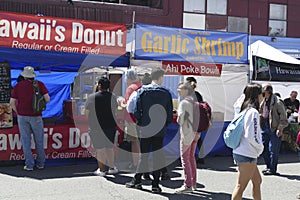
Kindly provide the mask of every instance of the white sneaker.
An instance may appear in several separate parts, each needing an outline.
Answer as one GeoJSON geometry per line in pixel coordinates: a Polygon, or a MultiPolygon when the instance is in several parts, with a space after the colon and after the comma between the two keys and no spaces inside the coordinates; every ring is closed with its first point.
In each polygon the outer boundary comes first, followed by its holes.
{"type": "Polygon", "coordinates": [[[192,193],[193,191],[192,187],[182,186],[182,187],[175,190],[175,194],[192,193]]]}
{"type": "Polygon", "coordinates": [[[25,165],[23,168],[25,171],[33,171],[33,168],[30,168],[25,165]]]}
{"type": "Polygon", "coordinates": [[[112,167],[114,168],[110,168],[108,171],[108,174],[116,174],[120,171],[116,168],[118,167],[112,167]]]}
{"type": "Polygon", "coordinates": [[[93,174],[99,176],[104,177],[106,175],[106,171],[100,171],[99,167],[97,170],[93,172],[93,174]]]}

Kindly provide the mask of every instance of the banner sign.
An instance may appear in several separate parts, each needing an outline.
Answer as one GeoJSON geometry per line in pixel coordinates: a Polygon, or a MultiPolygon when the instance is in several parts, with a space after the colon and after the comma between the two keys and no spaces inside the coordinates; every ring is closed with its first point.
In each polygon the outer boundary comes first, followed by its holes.
{"type": "Polygon", "coordinates": [[[216,64],[198,63],[182,62],[162,61],[162,67],[165,71],[167,75],[186,75],[205,76],[215,76],[217,77],[221,76],[222,66],[222,64],[216,64]]]}
{"type": "Polygon", "coordinates": [[[272,81],[276,81],[295,82],[299,82],[300,80],[300,65],[286,63],[278,62],[255,56],[252,57],[253,61],[253,80],[259,80],[266,81],[264,80],[272,81]]]}
{"type": "Polygon", "coordinates": [[[245,33],[234,33],[210,31],[203,31],[192,29],[184,29],[140,24],[136,24],[135,59],[152,60],[186,61],[190,62],[213,63],[248,63],[247,52],[248,47],[247,34],[245,33]]]}
{"type": "MultiPolygon", "coordinates": [[[[86,126],[76,127],[70,124],[70,125],[66,124],[62,125],[44,126],[44,147],[46,155],[46,159],[76,158],[89,158],[93,156],[95,151],[92,147],[92,144],[88,132],[88,127],[86,126]]],[[[25,158],[22,149],[21,141],[18,126],[14,126],[13,128],[9,129],[0,129],[0,160],[24,160],[25,158]]],[[[34,144],[32,148],[34,151],[34,144]]],[[[35,151],[32,152],[36,155],[35,151]]]]}
{"type": "Polygon", "coordinates": [[[87,54],[99,54],[122,55],[126,54],[126,25],[79,20],[71,19],[56,18],[47,16],[42,16],[22,14],[18,13],[0,12],[0,46],[13,48],[39,50],[63,52],[87,54]]]}

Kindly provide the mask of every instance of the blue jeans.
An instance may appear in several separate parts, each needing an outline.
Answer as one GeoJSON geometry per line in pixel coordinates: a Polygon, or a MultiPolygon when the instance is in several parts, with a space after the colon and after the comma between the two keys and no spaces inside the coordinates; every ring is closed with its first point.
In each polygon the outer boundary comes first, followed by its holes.
{"type": "Polygon", "coordinates": [[[277,168],[279,156],[280,149],[281,143],[281,137],[277,137],[276,133],[276,129],[275,131],[271,131],[269,125],[263,125],[262,128],[262,139],[264,146],[264,150],[262,154],[263,157],[268,170],[269,170],[273,173],[275,173],[277,172],[277,168]]]}
{"type": "Polygon", "coordinates": [[[35,164],[34,157],[32,153],[31,146],[31,133],[33,133],[33,138],[35,143],[36,155],[37,153],[36,160],[36,165],[40,167],[43,167],[45,162],[44,141],[44,128],[43,121],[41,116],[22,116],[18,115],[18,124],[20,132],[21,137],[22,147],[24,153],[25,159],[25,165],[29,168],[33,168],[35,164]]]}

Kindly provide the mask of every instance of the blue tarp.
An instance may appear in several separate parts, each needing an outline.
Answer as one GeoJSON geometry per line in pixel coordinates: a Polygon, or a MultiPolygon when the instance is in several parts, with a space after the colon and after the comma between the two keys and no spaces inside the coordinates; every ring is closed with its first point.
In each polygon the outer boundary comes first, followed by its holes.
{"type": "Polygon", "coordinates": [[[76,72],[86,70],[86,69],[101,66],[108,66],[129,67],[129,56],[103,55],[88,54],[70,53],[58,52],[52,51],[48,51],[21,49],[0,47],[0,62],[4,62],[6,61],[10,63],[12,69],[22,69],[26,66],[29,65],[35,68],[35,70],[43,70],[65,72],[76,72]]]}
{"type": "MultiPolygon", "coordinates": [[[[210,156],[220,156],[231,155],[233,150],[226,146],[226,145],[223,138],[223,133],[226,129],[229,123],[230,122],[213,122],[213,123],[209,130],[201,133],[201,138],[203,142],[202,147],[203,145],[203,150],[200,154],[199,156],[205,157],[210,156]]],[[[179,125],[174,123],[167,127],[167,133],[164,139],[164,147],[166,155],[175,155],[180,158],[180,150],[179,148],[180,144],[180,140],[179,125]]],[[[197,149],[195,154],[198,154],[199,149],[197,149]]]]}
{"type": "MultiPolygon", "coordinates": [[[[59,72],[39,73],[37,70],[37,76],[35,79],[43,82],[49,91],[49,93],[51,100],[47,105],[47,109],[43,112],[43,116],[44,118],[48,118],[58,116],[56,117],[62,116],[63,108],[63,102],[66,100],[70,100],[71,94],[70,96],[71,89],[70,84],[74,83],[74,79],[77,74],[77,72],[59,72]]],[[[15,86],[17,78],[22,71],[23,70],[11,70],[12,87],[13,86],[15,86]]]]}
{"type": "Polygon", "coordinates": [[[44,82],[49,92],[52,101],[47,105],[47,109],[43,113],[43,118],[57,117],[61,117],[63,111],[62,107],[65,100],[70,100],[71,95],[70,94],[71,90],[70,86],[74,81],[75,76],[78,74],[78,71],[83,71],[93,67],[108,66],[129,67],[129,56],[104,55],[100,55],[72,53],[67,53],[61,52],[21,49],[0,47],[0,62],[9,62],[11,67],[12,86],[16,85],[16,79],[25,66],[31,66],[35,68],[35,71],[38,75],[36,79],[44,82]]]}

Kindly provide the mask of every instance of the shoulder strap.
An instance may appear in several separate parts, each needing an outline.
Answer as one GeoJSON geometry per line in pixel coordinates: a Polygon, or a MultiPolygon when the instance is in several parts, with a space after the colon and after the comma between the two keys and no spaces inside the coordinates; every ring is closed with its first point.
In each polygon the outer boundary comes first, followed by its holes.
{"type": "Polygon", "coordinates": [[[34,89],[35,92],[40,92],[39,89],[38,81],[34,80],[32,82],[34,89]]]}
{"type": "Polygon", "coordinates": [[[35,80],[32,81],[33,87],[38,88],[38,82],[35,80]]]}
{"type": "Polygon", "coordinates": [[[240,114],[240,116],[241,114],[243,119],[250,108],[247,108],[247,109],[241,112],[240,114]]]}
{"type": "MultiPolygon", "coordinates": [[[[191,126],[193,126],[193,124],[189,118],[189,114],[186,112],[184,117],[185,121],[186,119],[188,123],[188,128],[190,123],[191,126]]],[[[193,104],[193,107],[195,102],[192,98],[186,98],[184,99],[193,104]]]]}
{"type": "Polygon", "coordinates": [[[191,98],[185,98],[185,100],[189,101],[191,103],[195,103],[195,100],[191,98]]]}

